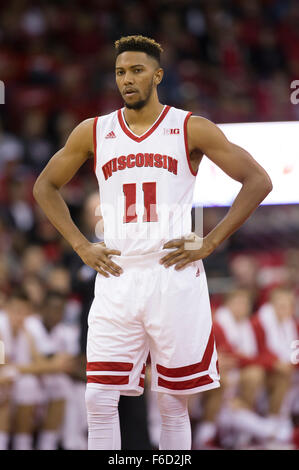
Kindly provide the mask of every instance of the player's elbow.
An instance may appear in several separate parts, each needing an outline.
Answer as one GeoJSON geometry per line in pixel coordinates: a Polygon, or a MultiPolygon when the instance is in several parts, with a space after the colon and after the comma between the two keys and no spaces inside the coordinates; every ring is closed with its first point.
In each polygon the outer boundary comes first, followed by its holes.
{"type": "Polygon", "coordinates": [[[262,198],[264,199],[272,190],[273,189],[273,185],[270,177],[266,171],[262,170],[255,175],[254,182],[255,190],[260,193],[262,198]]]}
{"type": "Polygon", "coordinates": [[[36,201],[38,202],[40,193],[41,191],[41,185],[39,179],[40,178],[38,178],[35,183],[33,187],[33,195],[36,201]]]}
{"type": "Polygon", "coordinates": [[[35,199],[38,203],[40,203],[42,199],[50,197],[49,196],[49,191],[48,191],[51,185],[48,180],[40,175],[37,179],[33,187],[33,195],[35,199]]]}
{"type": "Polygon", "coordinates": [[[273,187],[272,181],[269,175],[265,172],[262,179],[263,179],[262,183],[262,187],[263,187],[267,195],[272,191],[273,187]]]}
{"type": "Polygon", "coordinates": [[[39,176],[36,181],[33,187],[33,195],[36,201],[39,203],[42,196],[44,192],[45,186],[43,179],[39,176]]]}

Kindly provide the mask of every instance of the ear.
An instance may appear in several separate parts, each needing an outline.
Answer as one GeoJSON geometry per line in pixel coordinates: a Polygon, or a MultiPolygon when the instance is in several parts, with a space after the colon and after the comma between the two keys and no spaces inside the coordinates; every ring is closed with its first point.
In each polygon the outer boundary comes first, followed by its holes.
{"type": "Polygon", "coordinates": [[[160,68],[155,71],[154,80],[155,85],[158,86],[161,82],[163,78],[164,72],[162,68],[160,68]]]}

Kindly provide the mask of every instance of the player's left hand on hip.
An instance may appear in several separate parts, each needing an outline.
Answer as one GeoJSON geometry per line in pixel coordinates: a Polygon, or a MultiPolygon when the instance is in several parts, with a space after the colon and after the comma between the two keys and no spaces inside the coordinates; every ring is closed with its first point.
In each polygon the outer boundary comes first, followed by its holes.
{"type": "Polygon", "coordinates": [[[175,269],[178,270],[182,269],[188,264],[194,261],[207,257],[212,251],[207,245],[207,243],[203,237],[203,239],[199,237],[192,233],[189,237],[171,240],[164,244],[163,249],[169,249],[174,248],[175,250],[170,253],[168,253],[165,257],[161,258],[160,263],[164,265],[166,268],[175,264],[175,269]]]}

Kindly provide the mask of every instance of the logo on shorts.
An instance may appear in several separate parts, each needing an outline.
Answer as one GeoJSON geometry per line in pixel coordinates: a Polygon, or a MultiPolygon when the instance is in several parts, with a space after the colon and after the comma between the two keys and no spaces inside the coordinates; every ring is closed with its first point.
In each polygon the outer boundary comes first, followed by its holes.
{"type": "Polygon", "coordinates": [[[200,275],[200,270],[201,269],[197,268],[196,277],[199,277],[200,275]]]}
{"type": "Polygon", "coordinates": [[[108,133],[105,137],[105,139],[112,138],[116,138],[116,136],[114,132],[112,131],[108,133]]]}

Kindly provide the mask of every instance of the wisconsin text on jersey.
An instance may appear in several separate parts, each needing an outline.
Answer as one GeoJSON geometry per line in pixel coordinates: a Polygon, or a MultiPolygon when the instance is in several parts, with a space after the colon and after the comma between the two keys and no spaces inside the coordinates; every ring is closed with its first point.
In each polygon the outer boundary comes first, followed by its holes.
{"type": "Polygon", "coordinates": [[[111,175],[112,177],[112,173],[126,168],[141,167],[153,167],[166,169],[176,175],[177,173],[178,162],[175,158],[165,155],[150,153],[139,153],[137,154],[130,154],[126,156],[124,155],[112,159],[102,166],[102,170],[106,181],[111,175]]]}

